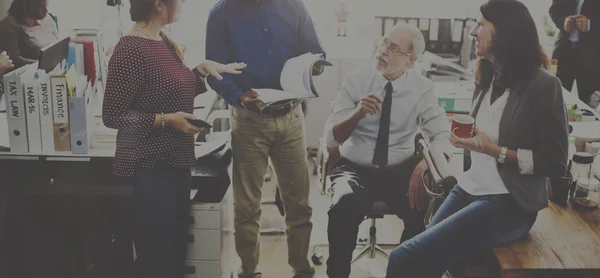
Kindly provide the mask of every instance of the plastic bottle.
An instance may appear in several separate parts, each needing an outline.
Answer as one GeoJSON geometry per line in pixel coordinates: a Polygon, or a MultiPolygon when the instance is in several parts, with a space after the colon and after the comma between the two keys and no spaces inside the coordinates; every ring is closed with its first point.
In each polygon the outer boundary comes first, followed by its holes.
{"type": "Polygon", "coordinates": [[[577,152],[575,144],[576,140],[574,136],[569,136],[568,154],[568,160],[570,160],[574,157],[572,156],[577,152]]]}

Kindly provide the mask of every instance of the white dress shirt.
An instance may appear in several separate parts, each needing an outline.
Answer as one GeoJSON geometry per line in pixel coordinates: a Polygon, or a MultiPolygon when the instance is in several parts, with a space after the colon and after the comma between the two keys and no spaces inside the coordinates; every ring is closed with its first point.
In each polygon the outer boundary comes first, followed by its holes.
{"type": "MultiPolygon", "coordinates": [[[[457,177],[458,183],[460,187],[470,194],[476,196],[496,194],[504,194],[509,193],[501,177],[497,168],[497,160],[491,156],[473,151],[471,153],[471,168],[457,177]]],[[[476,127],[486,133],[491,140],[497,144],[498,140],[500,123],[510,92],[509,89],[491,105],[491,92],[486,93],[479,110],[476,119],[476,127]]],[[[533,154],[531,150],[518,149],[517,152],[519,170],[521,174],[528,175],[532,175],[534,169],[533,154]]]]}
{"type": "MultiPolygon", "coordinates": [[[[435,145],[450,156],[452,149],[448,139],[450,124],[443,109],[438,105],[437,98],[434,94],[434,83],[411,69],[407,69],[401,77],[393,81],[392,104],[389,139],[388,162],[390,166],[398,164],[411,157],[414,152],[414,139],[419,127],[432,141],[432,147],[435,145]]],[[[389,81],[379,72],[373,68],[365,68],[351,72],[343,83],[332,113],[328,118],[325,129],[326,142],[329,147],[336,147],[341,144],[335,140],[333,133],[333,126],[346,119],[353,114],[362,97],[372,93],[384,98],[385,94],[385,86],[389,81]]],[[[340,146],[340,152],[343,157],[359,165],[366,167],[375,167],[372,163],[379,127],[381,112],[373,115],[368,115],[359,121],[351,136],[340,146]]]]}

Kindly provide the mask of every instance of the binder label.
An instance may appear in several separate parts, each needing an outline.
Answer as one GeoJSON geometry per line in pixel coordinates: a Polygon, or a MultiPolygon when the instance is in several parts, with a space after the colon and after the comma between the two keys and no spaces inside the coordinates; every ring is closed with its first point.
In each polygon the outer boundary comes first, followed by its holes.
{"type": "Polygon", "coordinates": [[[28,86],[26,89],[28,114],[29,113],[32,114],[37,113],[36,109],[37,107],[35,96],[36,94],[33,90],[35,89],[31,86],[28,86]]]}
{"type": "Polygon", "coordinates": [[[49,92],[47,83],[41,83],[40,90],[41,88],[41,94],[42,98],[40,102],[41,102],[41,109],[42,115],[46,116],[50,114],[50,103],[49,92]]]}
{"type": "Polygon", "coordinates": [[[23,119],[23,112],[21,107],[22,102],[20,101],[19,100],[19,94],[18,89],[17,82],[12,80],[8,82],[8,87],[9,93],[7,98],[7,102],[9,105],[9,112],[12,119],[23,119]]]}
{"type": "Polygon", "coordinates": [[[65,124],[69,122],[68,114],[67,91],[65,82],[63,77],[62,82],[58,82],[59,84],[54,85],[54,92],[53,90],[54,98],[54,124],[60,123],[61,124],[65,124]]]}

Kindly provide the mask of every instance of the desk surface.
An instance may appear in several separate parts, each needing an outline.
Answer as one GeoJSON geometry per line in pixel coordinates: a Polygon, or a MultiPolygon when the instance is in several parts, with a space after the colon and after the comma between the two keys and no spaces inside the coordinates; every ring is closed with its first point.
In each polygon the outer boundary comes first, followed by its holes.
{"type": "Polygon", "coordinates": [[[600,210],[586,211],[575,209],[570,206],[562,207],[552,203],[547,208],[539,212],[537,220],[528,236],[524,239],[504,247],[494,249],[494,253],[500,264],[504,277],[518,277],[522,274],[529,273],[528,277],[560,277],[555,275],[559,273],[566,275],[561,277],[574,277],[574,273],[586,275],[576,277],[600,277],[600,210]]]}
{"type": "MultiPolygon", "coordinates": [[[[69,152],[29,153],[13,153],[5,151],[0,151],[0,159],[37,159],[40,157],[54,158],[58,160],[62,159],[71,160],[76,160],[80,159],[85,160],[91,158],[107,158],[114,157],[115,150],[116,130],[107,128],[103,125],[100,113],[101,109],[96,106],[96,121],[97,125],[96,134],[94,138],[95,142],[90,149],[89,154],[74,154],[69,152]],[[101,132],[103,137],[109,137],[114,136],[114,138],[107,140],[98,140],[100,136],[101,132]]],[[[194,115],[198,118],[203,120],[207,119],[218,96],[214,91],[209,91],[196,97],[194,107],[204,107],[194,110],[194,115]]],[[[0,146],[9,146],[8,132],[0,132],[0,146]]],[[[0,130],[4,131],[8,130],[6,116],[5,112],[0,115],[0,130]]],[[[95,101],[100,106],[101,101],[95,101]]],[[[4,107],[3,101],[0,107],[4,107]]]]}

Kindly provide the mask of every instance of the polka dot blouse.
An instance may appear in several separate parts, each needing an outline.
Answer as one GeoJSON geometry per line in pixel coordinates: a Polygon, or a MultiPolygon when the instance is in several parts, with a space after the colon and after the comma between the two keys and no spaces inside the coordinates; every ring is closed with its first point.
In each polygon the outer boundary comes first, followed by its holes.
{"type": "Polygon", "coordinates": [[[197,76],[174,56],[164,41],[158,41],[132,36],[125,36],[120,39],[109,62],[105,94],[102,110],[103,121],[106,126],[118,130],[115,158],[113,165],[113,173],[120,176],[133,176],[137,165],[147,168],[153,168],[158,160],[163,160],[171,166],[182,168],[190,167],[195,163],[193,135],[183,134],[167,127],[153,128],[156,114],[182,112],[193,113],[194,98],[207,90],[203,79],[197,76]]]}

